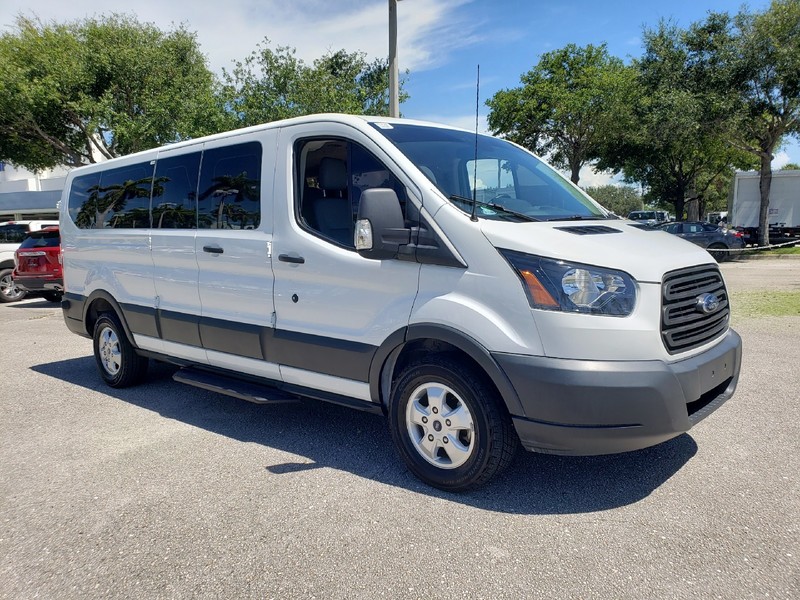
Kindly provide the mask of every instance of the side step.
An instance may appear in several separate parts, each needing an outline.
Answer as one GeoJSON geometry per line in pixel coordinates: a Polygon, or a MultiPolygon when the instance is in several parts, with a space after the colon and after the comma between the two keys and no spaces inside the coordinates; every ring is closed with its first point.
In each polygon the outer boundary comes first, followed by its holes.
{"type": "Polygon", "coordinates": [[[298,397],[271,386],[258,384],[229,377],[191,367],[183,367],[172,376],[175,381],[211,391],[235,397],[244,400],[259,404],[286,403],[299,402],[298,397]]]}

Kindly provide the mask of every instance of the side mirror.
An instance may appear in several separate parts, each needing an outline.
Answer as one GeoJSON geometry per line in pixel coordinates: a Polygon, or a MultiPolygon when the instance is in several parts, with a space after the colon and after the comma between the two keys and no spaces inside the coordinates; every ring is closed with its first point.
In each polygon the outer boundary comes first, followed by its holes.
{"type": "Polygon", "coordinates": [[[366,258],[379,260],[394,258],[402,245],[410,244],[410,229],[406,228],[399,200],[394,190],[386,188],[372,188],[364,191],[361,197],[355,229],[355,247],[359,254],[366,258]]]}

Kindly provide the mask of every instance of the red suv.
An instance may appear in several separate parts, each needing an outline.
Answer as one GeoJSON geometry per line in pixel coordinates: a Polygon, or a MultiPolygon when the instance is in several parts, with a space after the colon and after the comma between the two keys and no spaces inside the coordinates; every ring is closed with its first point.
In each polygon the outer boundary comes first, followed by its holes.
{"type": "Polygon", "coordinates": [[[42,293],[45,299],[52,302],[60,302],[63,292],[63,281],[59,227],[46,227],[39,231],[31,232],[15,252],[15,267],[12,276],[15,285],[25,292],[35,292],[42,293]]]}

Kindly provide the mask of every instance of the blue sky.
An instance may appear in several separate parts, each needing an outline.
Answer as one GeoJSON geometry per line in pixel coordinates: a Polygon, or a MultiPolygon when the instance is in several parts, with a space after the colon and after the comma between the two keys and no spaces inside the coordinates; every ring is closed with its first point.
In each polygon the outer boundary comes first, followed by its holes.
{"type": "MultiPolygon", "coordinates": [[[[670,0],[666,2],[607,0],[401,0],[398,5],[399,62],[401,70],[410,70],[405,87],[411,98],[400,108],[405,117],[444,122],[469,128],[474,127],[476,65],[481,64],[480,128],[484,128],[487,109],[483,102],[498,90],[519,85],[519,76],[531,68],[542,53],[573,43],[580,45],[606,43],[610,53],[626,60],[642,54],[641,38],[643,27],[655,27],[661,19],[670,19],[684,28],[706,16],[709,10],[737,12],[741,3],[734,0],[670,0]]],[[[113,12],[131,13],[166,30],[179,22],[195,32],[212,69],[218,72],[250,53],[266,36],[275,45],[295,46],[298,55],[309,62],[329,50],[365,51],[370,57],[387,56],[388,0],[195,0],[191,3],[170,3],[158,0],[2,0],[0,27],[10,27],[17,13],[38,15],[41,19],[62,21],[113,12]]],[[[776,165],[800,161],[800,145],[794,141],[777,156],[776,165]]],[[[768,6],[768,0],[751,0],[748,5],[756,11],[768,6]]],[[[588,172],[581,183],[590,183],[588,172]]],[[[598,183],[608,178],[600,175],[598,183]]]]}

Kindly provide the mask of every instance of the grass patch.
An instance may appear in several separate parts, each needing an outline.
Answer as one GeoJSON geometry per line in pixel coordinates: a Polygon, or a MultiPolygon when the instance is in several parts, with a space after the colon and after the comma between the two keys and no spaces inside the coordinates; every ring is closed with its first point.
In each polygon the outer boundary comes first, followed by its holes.
{"type": "Polygon", "coordinates": [[[789,246],[770,250],[745,249],[742,254],[753,255],[762,255],[766,256],[783,255],[800,255],[800,246],[789,246]]]}
{"type": "Polygon", "coordinates": [[[765,252],[769,255],[776,254],[776,255],[787,254],[800,254],[800,246],[795,246],[793,247],[788,247],[780,248],[772,250],[765,252]]]}
{"type": "Polygon", "coordinates": [[[800,316],[800,291],[758,291],[737,292],[731,293],[731,308],[734,319],[741,318],[749,318],[767,316],[800,316]]]}

